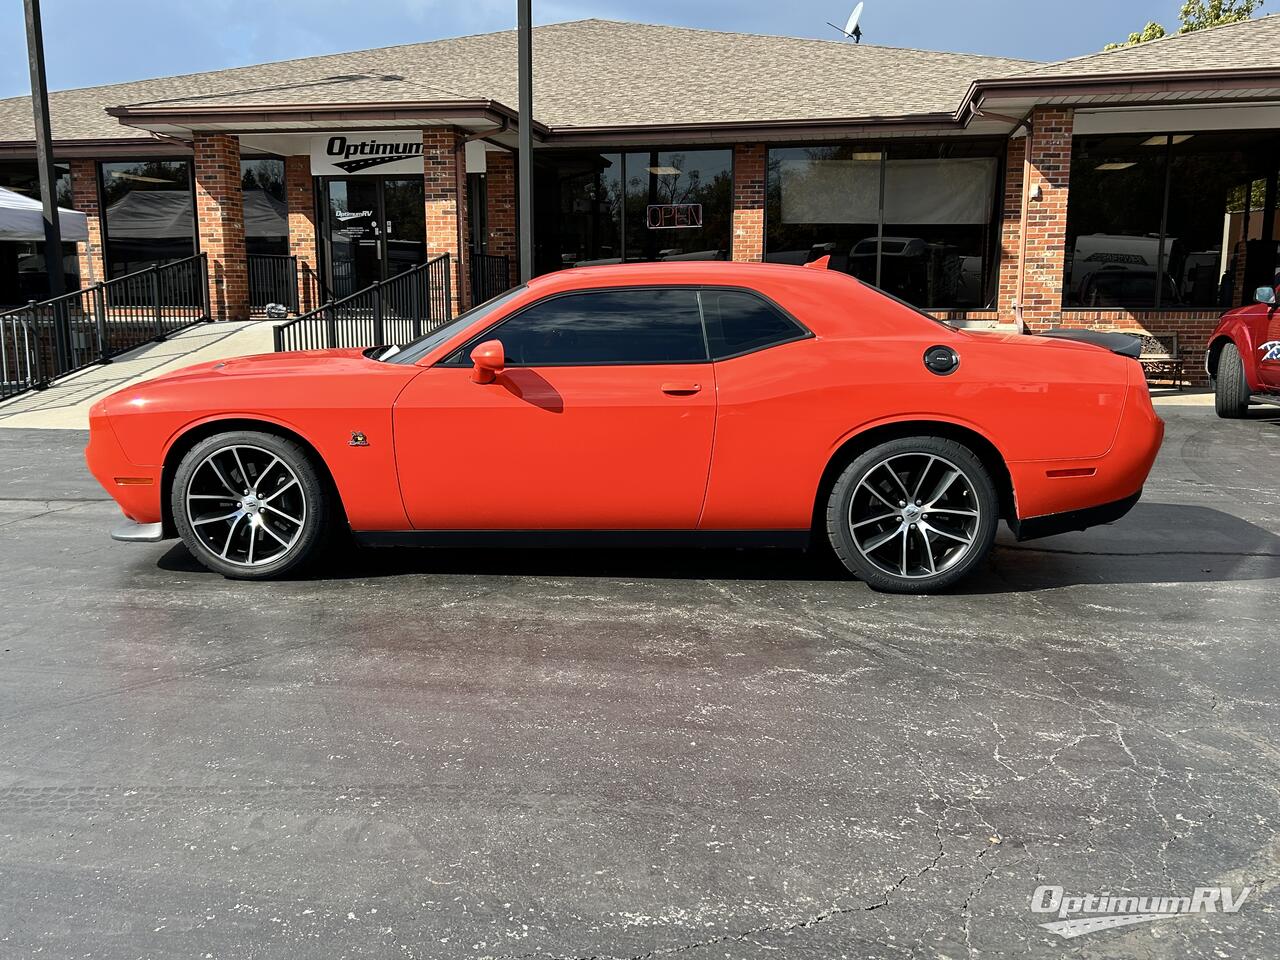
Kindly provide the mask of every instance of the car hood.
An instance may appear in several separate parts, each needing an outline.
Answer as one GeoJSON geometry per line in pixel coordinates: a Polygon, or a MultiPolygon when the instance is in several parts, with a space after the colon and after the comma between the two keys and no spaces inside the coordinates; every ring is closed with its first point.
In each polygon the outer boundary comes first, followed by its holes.
{"type": "Polygon", "coordinates": [[[365,365],[375,362],[364,355],[367,348],[342,348],[310,351],[270,353],[227,358],[188,366],[167,373],[146,382],[153,383],[200,377],[231,377],[265,375],[304,375],[310,372],[333,372],[335,368],[344,365],[365,365]]]}

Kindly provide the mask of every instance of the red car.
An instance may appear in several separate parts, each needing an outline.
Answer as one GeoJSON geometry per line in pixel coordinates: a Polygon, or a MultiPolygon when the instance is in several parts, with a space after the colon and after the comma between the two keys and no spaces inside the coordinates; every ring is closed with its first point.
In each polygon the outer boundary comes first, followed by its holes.
{"type": "Polygon", "coordinates": [[[1164,433],[1137,362],[1097,346],[1047,337],[974,333],[954,329],[839,272],[780,265],[671,262],[565,270],[517,287],[405,346],[272,354],[202,364],[120,391],[93,407],[87,460],[132,523],[117,539],[153,541],[179,536],[202,564],[231,578],[268,578],[308,560],[336,530],[369,544],[574,543],[801,545],[826,537],[847,568],[876,588],[905,592],[940,590],[970,572],[988,553],[1001,517],[1024,539],[1116,520],[1136,502],[1164,433]]]}
{"type": "Polygon", "coordinates": [[[1206,369],[1214,385],[1216,412],[1222,418],[1243,418],[1250,403],[1268,403],[1280,406],[1280,312],[1277,308],[1277,295],[1280,290],[1280,276],[1274,287],[1258,287],[1255,303],[1235,309],[1224,315],[1210,337],[1206,355],[1206,369]]]}

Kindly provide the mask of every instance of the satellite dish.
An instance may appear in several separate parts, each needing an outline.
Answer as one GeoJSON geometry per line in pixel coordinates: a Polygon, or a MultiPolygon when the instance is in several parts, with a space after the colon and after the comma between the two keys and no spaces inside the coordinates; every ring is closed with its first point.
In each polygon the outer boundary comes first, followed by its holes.
{"type": "Polygon", "coordinates": [[[864,2],[858,2],[853,9],[844,28],[841,28],[828,22],[828,24],[848,38],[852,39],[859,44],[862,34],[859,23],[864,7],[864,2]]]}

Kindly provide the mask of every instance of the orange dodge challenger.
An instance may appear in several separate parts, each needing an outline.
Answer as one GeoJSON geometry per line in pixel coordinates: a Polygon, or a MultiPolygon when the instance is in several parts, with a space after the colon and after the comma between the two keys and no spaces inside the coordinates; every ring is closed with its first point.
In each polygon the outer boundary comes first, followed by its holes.
{"type": "Polygon", "coordinates": [[[989,552],[1001,517],[1022,540],[1117,520],[1137,501],[1163,436],[1139,364],[1121,351],[1069,339],[959,331],[839,272],[779,265],[671,262],[569,269],[521,285],[404,345],[251,356],[198,365],[113,393],[92,409],[87,464],[130,521],[113,536],[147,543],[177,536],[206,567],[232,578],[277,577],[313,557],[336,531],[371,544],[670,544],[802,546],[825,537],[849,571],[877,589],[915,593],[944,589],[972,571],[989,552]]]}

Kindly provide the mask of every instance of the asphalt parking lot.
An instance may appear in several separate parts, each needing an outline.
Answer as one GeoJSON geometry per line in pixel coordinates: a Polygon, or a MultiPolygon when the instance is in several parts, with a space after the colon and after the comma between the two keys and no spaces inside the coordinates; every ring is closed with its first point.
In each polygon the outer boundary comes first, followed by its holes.
{"type": "Polygon", "coordinates": [[[1280,632],[1275,627],[1280,568],[1280,410],[1226,423],[1201,406],[1163,407],[1170,431],[1143,501],[1120,525],[1020,546],[1003,539],[985,571],[960,592],[934,599],[882,596],[803,555],[779,552],[550,553],[377,551],[350,555],[319,580],[237,584],[202,571],[178,545],[118,545],[106,537],[118,514],[81,466],[82,432],[0,430],[0,957],[221,958],[421,957],[652,958],[1076,956],[1250,958],[1280,956],[1275,884],[1280,871],[1280,632]],[[1065,940],[1039,927],[1028,900],[1041,883],[1075,892],[1181,896],[1204,884],[1254,887],[1240,912],[1169,919],[1065,940]]]}

